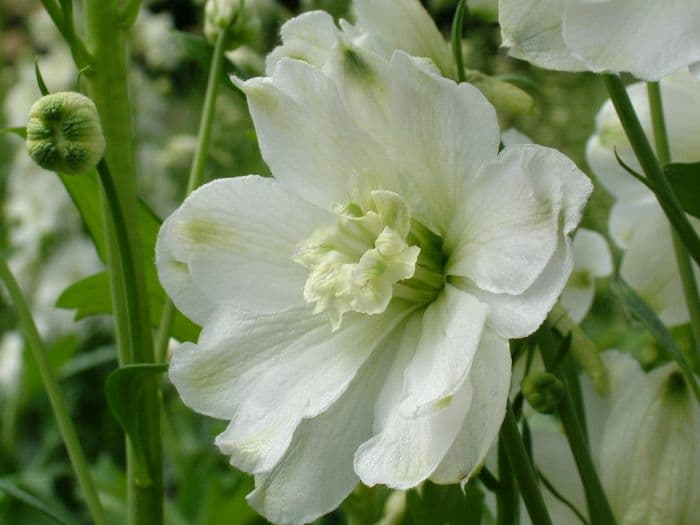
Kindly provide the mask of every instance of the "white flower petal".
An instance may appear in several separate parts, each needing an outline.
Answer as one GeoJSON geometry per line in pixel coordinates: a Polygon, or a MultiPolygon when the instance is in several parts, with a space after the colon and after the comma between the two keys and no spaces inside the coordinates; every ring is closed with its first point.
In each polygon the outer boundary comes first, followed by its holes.
{"type": "Polygon", "coordinates": [[[562,18],[565,6],[567,0],[499,0],[499,20],[502,32],[503,46],[509,47],[509,54],[513,57],[529,61],[543,68],[568,71],[585,71],[585,65],[571,53],[564,41],[562,33],[562,18]]]}
{"type": "Polygon", "coordinates": [[[419,220],[443,233],[448,226],[465,181],[475,176],[481,164],[496,157],[499,143],[499,129],[494,109],[477,89],[466,83],[458,84],[430,72],[417,60],[397,51],[391,60],[391,132],[394,139],[393,154],[395,161],[402,169],[402,178],[405,187],[400,193],[410,199],[413,214],[419,220]]]}
{"type": "Polygon", "coordinates": [[[395,305],[381,316],[349,314],[339,330],[330,334],[328,327],[306,334],[298,340],[294,340],[262,369],[257,370],[257,376],[235,413],[227,430],[217,437],[216,443],[222,452],[231,456],[231,463],[241,470],[257,473],[270,471],[283,456],[299,423],[305,418],[313,418],[329,408],[341,396],[355,376],[358,370],[376,348],[383,347],[388,336],[410,311],[405,306],[395,305]]]}
{"type": "Polygon", "coordinates": [[[411,55],[431,59],[446,77],[454,78],[456,74],[456,68],[449,47],[432,18],[417,0],[393,0],[389,2],[372,0],[354,0],[353,5],[355,9],[360,28],[368,32],[384,51],[384,56],[388,61],[394,50],[402,50],[411,55]]]}
{"type": "Polygon", "coordinates": [[[624,250],[628,248],[633,239],[639,232],[641,226],[645,221],[649,214],[654,214],[655,210],[658,206],[655,196],[650,195],[646,199],[630,202],[622,200],[615,203],[610,212],[608,227],[610,235],[617,245],[624,250]]]}
{"type": "Polygon", "coordinates": [[[454,279],[456,285],[475,296],[481,301],[489,305],[488,325],[504,338],[519,338],[527,336],[536,330],[544,320],[561,293],[573,267],[573,253],[570,239],[560,239],[558,247],[542,273],[529,289],[522,294],[517,295],[501,294],[493,294],[481,290],[467,280],[454,279]]]}
{"type": "Polygon", "coordinates": [[[383,148],[353,122],[333,82],[318,69],[304,62],[284,58],[277,64],[274,77],[255,78],[238,84],[248,97],[249,107],[255,126],[262,155],[276,178],[301,197],[328,210],[331,204],[349,202],[352,190],[369,187],[378,188],[377,178],[386,173],[390,174],[394,171],[383,148]]]}
{"type": "Polygon", "coordinates": [[[441,406],[412,417],[405,415],[402,405],[405,384],[404,377],[406,368],[416,353],[416,342],[420,336],[422,320],[420,315],[414,315],[406,327],[391,370],[385,380],[383,389],[378,397],[375,410],[374,436],[359,447],[355,457],[355,470],[365,484],[370,486],[380,483],[395,488],[410,488],[425,480],[435,471],[457,436],[471,401],[472,391],[471,385],[467,379],[451,398],[444,400],[441,406]]]}
{"type": "Polygon", "coordinates": [[[467,277],[483,290],[493,293],[519,294],[532,285],[550,259],[557,245],[559,233],[559,218],[562,202],[561,184],[556,176],[568,170],[577,170],[571,161],[560,155],[553,155],[552,150],[530,145],[507,147],[497,159],[483,165],[475,179],[465,187],[463,209],[459,211],[446,239],[446,247],[451,256],[446,266],[446,274],[467,277]],[[542,176],[551,173],[555,176],[542,176]]]}
{"type": "Polygon", "coordinates": [[[326,224],[333,219],[329,213],[313,206],[289,193],[276,181],[255,176],[215,180],[195,191],[167,221],[160,232],[157,250],[157,263],[160,277],[166,290],[180,310],[202,323],[216,304],[244,304],[247,309],[270,312],[302,302],[306,270],[292,260],[298,242],[306,237],[320,224],[326,224]],[[272,275],[276,280],[275,286],[269,286],[272,275]]]}
{"type": "Polygon", "coordinates": [[[326,11],[310,11],[293,18],[284,23],[280,30],[283,44],[275,48],[266,58],[266,75],[273,75],[278,62],[285,57],[305,61],[321,69],[328,59],[330,53],[336,43],[338,31],[331,16],[326,11]]]}
{"type": "Polygon", "coordinates": [[[670,226],[659,206],[648,207],[649,213],[639,225],[623,256],[619,274],[645,301],[659,316],[666,325],[672,326],[688,322],[688,314],[681,283],[675,258],[670,226]]]}
{"type": "Polygon", "coordinates": [[[651,0],[613,0],[601,1],[579,0],[568,3],[563,15],[563,35],[565,43],[572,52],[584,61],[590,70],[598,72],[609,70],[628,72],[643,80],[655,81],[700,59],[700,4],[694,0],[680,0],[668,3],[651,0]]]}
{"type": "Polygon", "coordinates": [[[404,397],[401,404],[401,409],[406,415],[413,416],[425,411],[432,410],[446,402],[459,390],[471,368],[473,359],[479,345],[488,310],[487,306],[468,294],[448,284],[437,299],[428,306],[423,314],[421,330],[417,343],[415,354],[405,370],[404,397]]]}
{"type": "Polygon", "coordinates": [[[511,360],[508,341],[485,329],[483,334],[469,374],[468,380],[472,386],[473,396],[469,410],[455,441],[436,470],[431,476],[431,480],[438,483],[456,483],[470,478],[477,469],[481,467],[490,448],[497,436],[504,416],[511,374],[511,360]]]}
{"type": "Polygon", "coordinates": [[[589,271],[594,277],[606,277],[612,274],[613,268],[612,257],[607,243],[604,237],[596,231],[580,228],[576,233],[573,240],[574,260],[574,268],[589,271]]]}
{"type": "Polygon", "coordinates": [[[560,303],[568,313],[570,318],[576,323],[580,323],[586,316],[590,310],[593,303],[595,292],[595,287],[592,279],[591,282],[585,285],[578,285],[574,286],[570,285],[566,286],[560,298],[560,303]]]}
{"type": "Polygon", "coordinates": [[[337,507],[360,481],[353,469],[353,457],[358,446],[371,435],[375,400],[384,382],[386,374],[392,362],[398,341],[389,341],[381,351],[376,352],[359,372],[344,394],[325,413],[301,423],[285,456],[270,473],[256,477],[256,488],[247,498],[252,507],[274,523],[295,525],[310,522],[337,507]]]}
{"type": "Polygon", "coordinates": [[[699,487],[693,484],[694,473],[700,466],[700,444],[697,438],[700,432],[700,410],[683,378],[680,391],[674,376],[681,376],[675,364],[671,363],[644,375],[614,401],[604,432],[600,451],[601,479],[615,513],[621,523],[670,523],[689,525],[695,522],[699,487]]]}

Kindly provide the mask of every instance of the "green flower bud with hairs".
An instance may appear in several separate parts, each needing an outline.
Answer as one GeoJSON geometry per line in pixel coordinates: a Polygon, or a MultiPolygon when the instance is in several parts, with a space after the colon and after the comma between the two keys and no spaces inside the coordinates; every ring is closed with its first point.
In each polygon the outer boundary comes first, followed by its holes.
{"type": "Polygon", "coordinates": [[[564,386],[560,380],[552,374],[544,372],[535,372],[526,376],[521,383],[521,390],[525,398],[535,411],[542,413],[549,414],[554,412],[562,399],[565,391],[564,386]]]}
{"type": "Polygon", "coordinates": [[[105,142],[96,105],[87,97],[77,92],[61,92],[44,96],[31,106],[27,128],[27,150],[32,159],[43,168],[68,174],[81,174],[94,168],[104,155],[105,142]]]}

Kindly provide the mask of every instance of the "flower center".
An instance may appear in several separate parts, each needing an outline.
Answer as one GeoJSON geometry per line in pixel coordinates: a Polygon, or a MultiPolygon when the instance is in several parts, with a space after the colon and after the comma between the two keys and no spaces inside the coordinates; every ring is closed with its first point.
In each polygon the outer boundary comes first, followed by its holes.
{"type": "Polygon", "coordinates": [[[300,243],[293,260],[310,270],[303,290],[306,302],[315,303],[314,313],[327,312],[334,330],[339,328],[344,313],[350,311],[368,314],[383,313],[394,297],[420,304],[431,302],[444,285],[443,267],[446,258],[442,252],[442,239],[419,222],[411,219],[409,205],[398,194],[383,190],[372,191],[366,207],[353,202],[334,206],[333,210],[337,217],[336,224],[318,229],[308,238],[300,243]]]}

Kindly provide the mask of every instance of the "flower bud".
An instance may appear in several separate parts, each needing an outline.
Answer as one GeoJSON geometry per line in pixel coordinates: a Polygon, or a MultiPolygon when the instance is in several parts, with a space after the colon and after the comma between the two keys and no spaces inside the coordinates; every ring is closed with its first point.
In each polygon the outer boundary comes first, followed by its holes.
{"type": "Polygon", "coordinates": [[[44,96],[31,106],[27,128],[27,150],[32,159],[43,168],[68,174],[80,174],[94,168],[104,155],[105,143],[98,112],[93,102],[84,95],[74,92],[62,92],[44,96]]]}
{"type": "Polygon", "coordinates": [[[254,11],[253,0],[207,0],[205,10],[204,33],[208,40],[214,44],[222,30],[227,30],[231,33],[227,43],[227,50],[238,46],[242,42],[249,40],[259,27],[259,19],[254,11]]]}
{"type": "Polygon", "coordinates": [[[565,392],[563,383],[557,377],[552,374],[544,372],[535,372],[526,376],[521,383],[521,390],[525,398],[535,411],[542,413],[551,414],[559,404],[565,392]]]}

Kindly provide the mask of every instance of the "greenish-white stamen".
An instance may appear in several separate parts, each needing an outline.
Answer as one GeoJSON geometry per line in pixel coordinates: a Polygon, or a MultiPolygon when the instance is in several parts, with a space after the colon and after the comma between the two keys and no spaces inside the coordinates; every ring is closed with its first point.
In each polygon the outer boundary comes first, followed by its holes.
{"type": "Polygon", "coordinates": [[[306,302],[315,303],[315,313],[327,312],[334,330],[340,326],[343,314],[349,311],[371,314],[382,313],[394,297],[420,304],[430,302],[444,286],[442,239],[420,223],[412,219],[409,206],[398,194],[388,191],[372,191],[365,207],[353,202],[335,206],[333,210],[337,217],[335,224],[317,230],[300,244],[294,260],[308,268],[309,274],[303,291],[306,302]]]}

